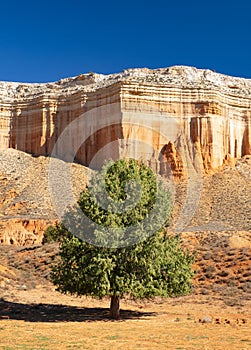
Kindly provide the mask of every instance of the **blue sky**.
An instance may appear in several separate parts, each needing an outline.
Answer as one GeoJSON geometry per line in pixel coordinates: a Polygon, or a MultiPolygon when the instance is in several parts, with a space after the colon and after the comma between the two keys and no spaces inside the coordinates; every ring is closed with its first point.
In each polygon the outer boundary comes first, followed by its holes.
{"type": "Polygon", "coordinates": [[[10,0],[0,3],[0,80],[31,82],[39,82],[54,81],[64,77],[72,76],[91,71],[105,74],[121,71],[126,68],[141,67],[157,68],[180,64],[212,69],[226,74],[251,78],[251,0],[184,0],[168,1],[156,0],[151,2],[134,0],[120,1],[73,0],[69,1],[46,0],[42,1],[10,0]]]}

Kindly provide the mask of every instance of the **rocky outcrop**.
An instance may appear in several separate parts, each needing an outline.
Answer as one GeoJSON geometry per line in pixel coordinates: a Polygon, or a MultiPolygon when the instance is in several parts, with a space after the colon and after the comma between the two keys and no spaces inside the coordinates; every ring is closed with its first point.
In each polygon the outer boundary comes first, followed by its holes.
{"type": "Polygon", "coordinates": [[[14,245],[19,245],[23,246],[26,245],[41,244],[43,238],[44,232],[49,225],[54,223],[53,221],[45,220],[39,220],[17,219],[11,219],[4,221],[0,222],[0,244],[9,245],[9,244],[14,245]]]}
{"type": "Polygon", "coordinates": [[[0,83],[0,149],[13,148],[36,155],[48,155],[53,154],[70,162],[74,159],[83,164],[99,167],[104,158],[135,157],[147,161],[155,171],[163,174],[171,173],[179,177],[186,177],[189,167],[197,172],[201,170],[206,172],[216,169],[227,162],[251,153],[251,80],[226,76],[209,70],[201,70],[190,67],[176,66],[154,70],[146,69],[129,69],[120,74],[104,75],[90,73],[48,84],[0,83]]]}

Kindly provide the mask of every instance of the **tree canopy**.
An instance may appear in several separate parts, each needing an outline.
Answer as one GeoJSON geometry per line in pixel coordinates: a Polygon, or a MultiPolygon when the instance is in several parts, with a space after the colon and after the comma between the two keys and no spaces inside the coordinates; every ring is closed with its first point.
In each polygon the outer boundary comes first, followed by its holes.
{"type": "Polygon", "coordinates": [[[169,297],[189,293],[193,272],[191,266],[193,256],[182,248],[178,236],[169,236],[166,231],[171,207],[170,197],[162,183],[145,164],[131,159],[108,163],[102,168],[101,172],[94,175],[88,186],[82,193],[78,203],[84,217],[88,218],[84,225],[80,226],[81,232],[72,235],[69,225],[73,221],[66,218],[61,224],[50,230],[50,235],[59,237],[60,243],[60,259],[52,272],[52,280],[61,292],[102,298],[106,296],[111,296],[110,313],[112,318],[119,318],[119,299],[126,295],[136,298],[147,298],[157,296],[169,297]],[[84,231],[89,231],[86,236],[84,231]]]}

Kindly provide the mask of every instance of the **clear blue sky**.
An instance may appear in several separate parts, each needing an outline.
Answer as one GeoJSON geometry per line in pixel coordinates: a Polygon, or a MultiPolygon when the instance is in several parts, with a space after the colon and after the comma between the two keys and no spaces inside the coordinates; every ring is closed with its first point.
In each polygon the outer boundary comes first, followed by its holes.
{"type": "Polygon", "coordinates": [[[55,81],[61,78],[89,72],[108,73],[119,72],[126,68],[141,67],[157,68],[180,64],[212,69],[226,74],[251,78],[251,0],[167,0],[139,1],[135,0],[119,1],[74,0],[68,1],[46,0],[42,1],[30,0],[7,0],[0,3],[0,80],[31,82],[55,81]]]}

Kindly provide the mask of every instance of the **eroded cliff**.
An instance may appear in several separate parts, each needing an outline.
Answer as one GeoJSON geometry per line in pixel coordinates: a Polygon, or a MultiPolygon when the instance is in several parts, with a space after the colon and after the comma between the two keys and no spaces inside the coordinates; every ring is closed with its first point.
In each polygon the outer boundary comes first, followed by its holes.
{"type": "Polygon", "coordinates": [[[36,155],[48,155],[53,154],[70,161],[75,159],[85,165],[90,165],[94,168],[100,166],[104,158],[132,157],[146,160],[157,172],[164,174],[171,173],[175,176],[182,177],[187,176],[188,169],[192,167],[196,171],[208,171],[216,169],[225,163],[251,153],[251,80],[226,76],[209,70],[202,70],[191,67],[175,66],[175,67],[152,70],[148,69],[128,69],[119,74],[105,75],[91,73],[53,83],[39,84],[28,84],[0,82],[0,149],[13,148],[36,155]]]}
{"type": "MultiPolygon", "coordinates": [[[[105,159],[113,158],[130,157],[144,160],[159,174],[183,179],[177,185],[173,213],[174,228],[183,230],[190,225],[195,230],[221,230],[225,228],[233,230],[250,230],[250,163],[251,145],[251,80],[227,76],[208,70],[197,69],[192,67],[175,66],[153,70],[147,69],[130,69],[118,74],[105,75],[90,73],[52,83],[35,84],[0,82],[0,243],[28,244],[41,241],[43,229],[57,218],[51,199],[48,177],[49,158],[41,157],[29,157],[27,153],[36,156],[51,156],[60,158],[72,164],[76,187],[76,199],[86,182],[84,167],[72,163],[76,161],[95,169],[100,167],[105,159]],[[224,166],[231,165],[229,174],[224,166]],[[220,182],[221,173],[225,181],[220,182]],[[240,157],[244,163],[240,163],[240,157]]],[[[61,166],[55,170],[60,173],[61,166]]]]}

